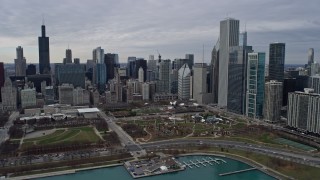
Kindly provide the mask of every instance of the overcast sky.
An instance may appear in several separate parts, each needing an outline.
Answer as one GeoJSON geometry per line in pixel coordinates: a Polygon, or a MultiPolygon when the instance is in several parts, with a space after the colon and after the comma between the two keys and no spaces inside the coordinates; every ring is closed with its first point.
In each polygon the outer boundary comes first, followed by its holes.
{"type": "Polygon", "coordinates": [[[147,59],[150,54],[157,56],[157,49],[165,59],[183,58],[188,53],[194,53],[196,62],[202,62],[202,46],[205,46],[204,61],[209,62],[211,58],[210,53],[219,36],[219,22],[227,17],[232,17],[240,20],[240,31],[244,30],[246,24],[248,35],[248,43],[253,46],[254,50],[268,52],[269,42],[286,42],[286,63],[303,64],[307,62],[307,50],[311,47],[315,49],[315,60],[319,62],[320,46],[320,0],[314,0],[303,1],[299,0],[173,0],[36,0],[0,0],[0,61],[12,64],[16,54],[15,50],[17,46],[23,46],[27,63],[38,62],[38,42],[37,37],[41,34],[42,13],[44,17],[47,33],[50,38],[50,63],[61,62],[65,55],[65,50],[69,44],[73,57],[79,57],[83,63],[92,58],[92,49],[100,46],[105,49],[105,53],[118,53],[121,62],[126,62],[128,56],[142,57],[147,59]]]}

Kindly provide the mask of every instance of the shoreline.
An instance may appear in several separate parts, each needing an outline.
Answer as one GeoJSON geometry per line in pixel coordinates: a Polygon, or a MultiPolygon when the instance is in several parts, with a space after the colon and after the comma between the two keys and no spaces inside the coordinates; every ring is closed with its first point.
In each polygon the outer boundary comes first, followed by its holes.
{"type": "MultiPolygon", "coordinates": [[[[226,153],[216,154],[218,153],[202,152],[196,152],[192,153],[189,153],[176,155],[176,157],[192,156],[203,155],[210,156],[214,156],[233,159],[234,160],[239,161],[248,165],[256,168],[260,171],[274,178],[279,179],[294,179],[291,177],[289,177],[265,166],[253,160],[238,155],[226,153]]],[[[60,171],[56,171],[45,173],[41,173],[37,174],[20,176],[7,178],[7,179],[14,180],[32,179],[49,177],[56,176],[72,174],[74,174],[81,171],[93,170],[97,169],[115,167],[119,166],[123,166],[123,163],[115,163],[113,164],[97,166],[94,166],[82,168],[73,169],[60,171]]]]}

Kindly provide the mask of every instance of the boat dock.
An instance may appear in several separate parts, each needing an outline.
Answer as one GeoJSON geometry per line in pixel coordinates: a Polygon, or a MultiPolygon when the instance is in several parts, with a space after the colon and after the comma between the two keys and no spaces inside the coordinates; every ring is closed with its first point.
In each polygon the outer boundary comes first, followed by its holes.
{"type": "Polygon", "coordinates": [[[211,157],[207,158],[202,158],[202,160],[197,159],[195,160],[190,160],[189,162],[185,162],[185,161],[182,163],[191,169],[194,167],[198,167],[197,168],[201,167],[200,165],[204,166],[205,168],[208,165],[213,165],[213,163],[219,164],[222,163],[226,163],[226,161],[222,159],[218,158],[214,158],[214,159],[211,157]]]}
{"type": "Polygon", "coordinates": [[[258,168],[252,167],[254,168],[250,168],[242,170],[241,170],[230,172],[219,174],[219,176],[223,176],[230,175],[238,173],[247,172],[248,171],[255,170],[258,168]]]}

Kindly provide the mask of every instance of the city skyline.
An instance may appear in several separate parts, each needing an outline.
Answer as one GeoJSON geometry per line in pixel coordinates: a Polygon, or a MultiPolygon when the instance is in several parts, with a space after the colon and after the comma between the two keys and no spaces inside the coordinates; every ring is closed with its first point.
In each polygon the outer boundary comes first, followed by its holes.
{"type": "Polygon", "coordinates": [[[37,38],[41,33],[42,15],[45,22],[47,34],[50,39],[50,63],[57,63],[62,62],[69,44],[74,56],[80,58],[82,63],[92,58],[92,49],[101,46],[107,53],[118,53],[120,62],[126,62],[128,56],[142,57],[147,59],[150,54],[157,56],[157,49],[164,59],[182,58],[186,53],[195,54],[195,62],[202,62],[202,45],[205,44],[205,62],[211,62],[211,51],[219,36],[219,22],[227,17],[232,17],[240,20],[240,31],[247,29],[248,35],[248,44],[252,45],[255,51],[268,52],[269,44],[275,42],[286,42],[286,64],[306,64],[308,60],[308,48],[315,48],[315,61],[319,61],[318,55],[320,51],[316,48],[320,46],[320,37],[317,32],[320,26],[316,13],[319,2],[313,0],[306,3],[298,1],[278,1],[258,2],[249,0],[245,2],[225,1],[218,1],[212,2],[208,0],[183,2],[179,1],[145,1],[133,2],[124,0],[120,1],[83,1],[79,4],[74,1],[44,2],[37,0],[27,2],[3,1],[0,8],[0,23],[2,28],[0,32],[0,61],[12,64],[15,57],[15,47],[23,46],[27,63],[35,63],[39,62],[37,38]]]}

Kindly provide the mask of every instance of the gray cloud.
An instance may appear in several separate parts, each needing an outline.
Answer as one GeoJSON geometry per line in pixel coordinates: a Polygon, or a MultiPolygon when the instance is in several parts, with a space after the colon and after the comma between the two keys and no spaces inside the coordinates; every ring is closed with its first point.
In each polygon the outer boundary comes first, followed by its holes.
{"type": "Polygon", "coordinates": [[[269,43],[276,41],[287,43],[286,63],[305,63],[307,49],[311,47],[315,48],[316,58],[318,60],[320,37],[319,31],[320,25],[318,8],[320,4],[319,0],[310,0],[306,2],[295,0],[270,0],[266,1],[244,0],[239,1],[233,0],[222,0],[218,1],[206,0],[141,0],[137,1],[127,0],[56,0],[52,1],[36,0],[0,0],[0,61],[13,62],[15,55],[15,47],[20,45],[24,46],[24,52],[28,62],[37,62],[38,57],[37,48],[37,38],[40,34],[40,27],[42,23],[42,13],[44,16],[47,29],[47,34],[50,38],[50,44],[51,62],[61,62],[68,44],[73,51],[73,56],[81,58],[82,62],[91,58],[93,47],[102,46],[108,52],[119,53],[121,61],[125,61],[128,56],[146,57],[150,54],[155,54],[158,49],[164,58],[174,58],[183,57],[187,53],[194,53],[197,62],[202,60],[202,45],[205,44],[205,60],[209,62],[211,49],[219,37],[219,22],[228,16],[236,18],[240,20],[242,31],[246,23],[249,44],[257,51],[268,51],[269,43]]]}

